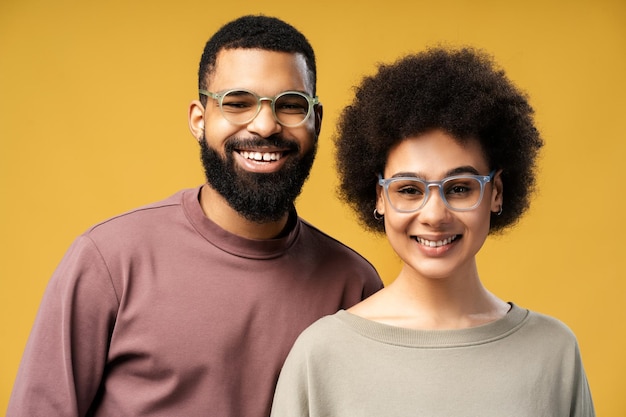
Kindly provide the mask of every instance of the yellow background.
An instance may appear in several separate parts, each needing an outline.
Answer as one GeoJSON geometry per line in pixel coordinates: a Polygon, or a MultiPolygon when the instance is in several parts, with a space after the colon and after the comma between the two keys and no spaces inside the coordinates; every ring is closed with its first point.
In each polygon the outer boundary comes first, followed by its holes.
{"type": "Polygon", "coordinates": [[[400,264],[384,240],[363,232],[336,197],[331,138],[338,111],[351,99],[351,87],[377,64],[436,43],[469,44],[489,50],[519,86],[529,93],[546,143],[540,166],[540,192],[520,226],[501,237],[490,238],[479,256],[480,274],[488,287],[502,298],[557,317],[569,325],[577,334],[599,416],[626,416],[625,376],[626,368],[626,269],[623,251],[625,203],[624,174],[626,95],[626,4],[625,0],[421,1],[229,1],[167,0],[160,1],[0,0],[0,411],[5,409],[20,358],[46,283],[71,241],[93,223],[139,205],[166,197],[179,189],[196,186],[203,181],[196,143],[187,130],[187,105],[196,95],[196,69],[205,40],[223,23],[242,14],[262,12],[284,18],[306,34],[316,50],[319,68],[319,94],[326,108],[319,155],[298,205],[302,216],[361,252],[375,264],[387,283],[392,280],[400,264]]]}

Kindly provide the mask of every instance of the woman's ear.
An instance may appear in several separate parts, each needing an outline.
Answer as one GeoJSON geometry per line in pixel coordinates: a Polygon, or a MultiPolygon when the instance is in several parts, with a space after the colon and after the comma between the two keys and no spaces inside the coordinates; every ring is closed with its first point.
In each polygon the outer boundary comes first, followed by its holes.
{"type": "Polygon", "coordinates": [[[383,188],[379,185],[377,183],[376,188],[377,195],[376,204],[376,210],[380,215],[384,215],[385,213],[385,205],[384,192],[383,188]]]}
{"type": "Polygon", "coordinates": [[[495,213],[500,213],[503,207],[503,185],[502,178],[501,173],[502,175],[502,168],[496,172],[492,181],[493,185],[493,189],[491,201],[491,211],[495,213]]]}
{"type": "Polygon", "coordinates": [[[199,100],[195,100],[190,103],[188,114],[188,120],[189,128],[192,134],[196,139],[199,143],[201,141],[204,135],[204,107],[199,100]]]}

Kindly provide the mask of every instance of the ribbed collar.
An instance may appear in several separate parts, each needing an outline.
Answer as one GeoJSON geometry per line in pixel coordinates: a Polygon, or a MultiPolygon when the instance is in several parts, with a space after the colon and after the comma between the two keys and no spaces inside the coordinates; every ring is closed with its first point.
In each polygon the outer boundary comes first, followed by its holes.
{"type": "Polygon", "coordinates": [[[452,348],[489,343],[504,338],[520,329],[528,319],[529,311],[511,303],[511,310],[502,318],[490,323],[475,327],[455,330],[417,330],[398,327],[384,324],[366,319],[343,310],[336,313],[334,317],[348,327],[365,337],[384,343],[401,346],[421,348],[452,348]]]}
{"type": "MultiPolygon", "coordinates": [[[[185,190],[182,197],[183,209],[188,219],[197,232],[213,245],[218,248],[233,255],[253,259],[268,259],[278,257],[284,254],[294,243],[299,235],[302,224],[298,217],[295,222],[291,221],[287,224],[295,224],[292,228],[280,238],[263,240],[249,239],[230,233],[222,228],[205,216],[199,201],[199,195],[201,186],[193,189],[185,190]]],[[[296,216],[295,208],[291,215],[296,216]]]]}

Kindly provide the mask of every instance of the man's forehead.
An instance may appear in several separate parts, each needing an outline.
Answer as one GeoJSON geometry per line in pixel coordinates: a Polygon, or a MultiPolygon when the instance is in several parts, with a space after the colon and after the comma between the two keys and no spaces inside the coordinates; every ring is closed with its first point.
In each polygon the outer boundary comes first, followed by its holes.
{"type": "Polygon", "coordinates": [[[289,85],[289,89],[303,90],[311,92],[311,74],[308,68],[306,60],[303,54],[299,53],[282,52],[260,49],[231,48],[222,50],[217,54],[215,66],[208,74],[207,82],[210,88],[220,87],[229,88],[249,88],[254,86],[243,84],[256,84],[262,81],[268,84],[276,83],[289,85]]]}

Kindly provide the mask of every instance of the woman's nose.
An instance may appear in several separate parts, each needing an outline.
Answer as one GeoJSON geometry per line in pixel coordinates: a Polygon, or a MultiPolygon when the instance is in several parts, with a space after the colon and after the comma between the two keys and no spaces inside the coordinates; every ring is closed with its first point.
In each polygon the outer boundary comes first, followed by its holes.
{"type": "Polygon", "coordinates": [[[438,224],[445,221],[449,218],[450,212],[440,192],[440,188],[435,185],[430,185],[427,199],[423,207],[419,211],[419,218],[421,222],[432,224],[438,224]]]}

